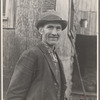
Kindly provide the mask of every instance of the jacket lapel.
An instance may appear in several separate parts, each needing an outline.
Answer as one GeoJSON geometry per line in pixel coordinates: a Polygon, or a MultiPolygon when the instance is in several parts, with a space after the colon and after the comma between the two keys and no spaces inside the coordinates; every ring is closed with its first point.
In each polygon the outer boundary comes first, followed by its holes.
{"type": "Polygon", "coordinates": [[[60,68],[61,76],[61,99],[65,98],[64,97],[64,94],[67,87],[66,80],[63,67],[62,63],[57,54],[56,52],[56,56],[57,56],[60,68]]]}
{"type": "Polygon", "coordinates": [[[47,49],[44,45],[44,43],[43,45],[42,43],[38,45],[39,49],[43,52],[44,56],[46,59],[49,65],[51,71],[57,83],[59,84],[57,81],[56,76],[55,67],[54,62],[53,62],[51,57],[47,49]]]}
{"type": "Polygon", "coordinates": [[[59,58],[57,52],[56,54],[60,68],[61,76],[61,82],[64,84],[66,84],[66,80],[64,72],[63,65],[60,59],[59,58]]]}

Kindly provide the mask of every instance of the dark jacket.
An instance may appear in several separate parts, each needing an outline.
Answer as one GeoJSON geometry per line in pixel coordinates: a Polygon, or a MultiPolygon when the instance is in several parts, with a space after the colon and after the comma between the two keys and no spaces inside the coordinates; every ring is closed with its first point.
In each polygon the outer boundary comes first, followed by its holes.
{"type": "MultiPolygon", "coordinates": [[[[44,45],[42,44],[39,45],[29,50],[27,50],[23,53],[18,61],[16,66],[12,77],[11,80],[7,93],[7,100],[57,100],[57,95],[59,84],[56,79],[55,75],[55,71],[54,66],[55,66],[48,51],[44,45]]],[[[64,100],[64,95],[66,87],[66,84],[65,77],[62,64],[58,56],[58,61],[60,66],[61,76],[61,100],[64,100]]]]}

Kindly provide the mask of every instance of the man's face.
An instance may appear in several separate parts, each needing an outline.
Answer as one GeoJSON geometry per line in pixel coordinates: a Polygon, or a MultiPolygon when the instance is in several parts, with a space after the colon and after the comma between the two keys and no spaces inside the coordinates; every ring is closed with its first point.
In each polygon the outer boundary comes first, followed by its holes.
{"type": "Polygon", "coordinates": [[[49,23],[45,25],[39,29],[39,31],[42,35],[42,41],[49,45],[50,46],[56,45],[57,44],[60,37],[60,35],[62,30],[62,26],[60,24],[56,23],[49,23]]]}

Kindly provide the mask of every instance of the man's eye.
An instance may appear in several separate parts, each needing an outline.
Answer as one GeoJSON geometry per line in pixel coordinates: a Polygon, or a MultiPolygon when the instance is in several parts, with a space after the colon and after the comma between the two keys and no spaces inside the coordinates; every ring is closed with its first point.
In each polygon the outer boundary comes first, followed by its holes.
{"type": "Polygon", "coordinates": [[[63,28],[60,27],[56,27],[57,30],[61,30],[63,28]]]}

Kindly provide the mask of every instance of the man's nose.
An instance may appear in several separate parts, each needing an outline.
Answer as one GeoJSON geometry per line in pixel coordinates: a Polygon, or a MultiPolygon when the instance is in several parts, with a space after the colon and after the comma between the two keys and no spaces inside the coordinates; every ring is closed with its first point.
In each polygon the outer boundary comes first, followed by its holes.
{"type": "Polygon", "coordinates": [[[55,35],[57,34],[57,31],[55,27],[52,31],[52,34],[55,35]]]}

